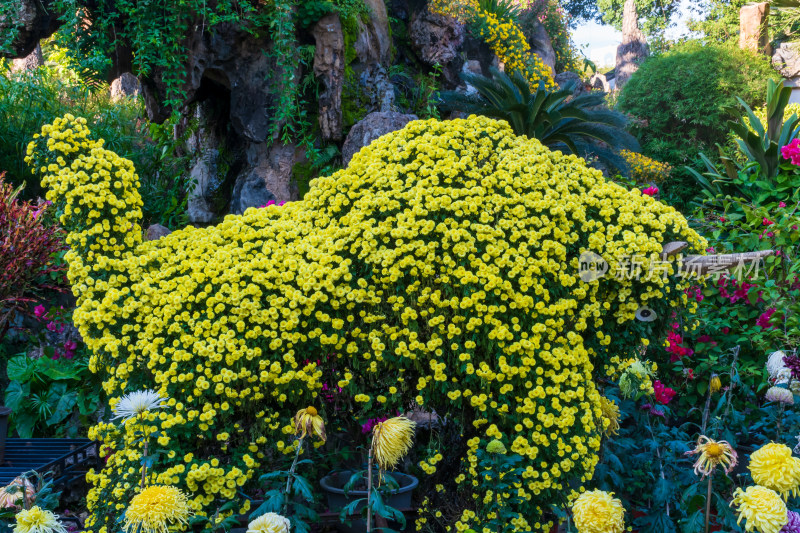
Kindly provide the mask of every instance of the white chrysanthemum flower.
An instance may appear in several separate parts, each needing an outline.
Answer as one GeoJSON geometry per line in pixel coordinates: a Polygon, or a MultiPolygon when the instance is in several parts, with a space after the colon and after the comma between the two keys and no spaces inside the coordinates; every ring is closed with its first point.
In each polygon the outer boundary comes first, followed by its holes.
{"type": "Polygon", "coordinates": [[[159,393],[151,390],[145,390],[129,393],[121,398],[113,409],[115,415],[114,419],[122,418],[125,421],[135,418],[149,411],[163,407],[163,402],[165,402],[166,398],[161,397],[159,393]]]}
{"type": "Polygon", "coordinates": [[[770,354],[767,361],[766,366],[770,379],[777,379],[782,370],[786,369],[784,358],[786,354],[782,351],[775,351],[770,354]]]}
{"type": "Polygon", "coordinates": [[[793,405],[794,403],[793,393],[788,389],[776,386],[774,386],[767,390],[765,397],[767,401],[772,402],[779,403],[787,405],[793,405]]]}
{"type": "Polygon", "coordinates": [[[250,522],[248,525],[247,533],[289,533],[290,529],[290,521],[286,518],[278,514],[270,512],[263,515],[250,522]]]}

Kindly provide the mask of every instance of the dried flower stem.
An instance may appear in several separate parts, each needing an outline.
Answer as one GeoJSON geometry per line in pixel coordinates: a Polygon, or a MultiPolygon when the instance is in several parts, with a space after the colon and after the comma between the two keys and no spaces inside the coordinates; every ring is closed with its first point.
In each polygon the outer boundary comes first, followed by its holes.
{"type": "Polygon", "coordinates": [[[712,491],[712,484],[713,470],[708,476],[708,483],[706,504],[705,515],[705,533],[709,533],[710,521],[710,514],[712,491]]]}
{"type": "Polygon", "coordinates": [[[370,446],[368,453],[368,466],[367,495],[367,510],[366,529],[367,533],[371,533],[372,512],[371,508],[372,490],[372,483],[373,455],[372,446],[370,446]]]}
{"type": "Polygon", "coordinates": [[[289,496],[293,481],[294,475],[301,450],[303,445],[304,439],[302,436],[298,440],[294,459],[289,471],[286,488],[284,495],[283,510],[284,516],[288,511],[289,496]]]}

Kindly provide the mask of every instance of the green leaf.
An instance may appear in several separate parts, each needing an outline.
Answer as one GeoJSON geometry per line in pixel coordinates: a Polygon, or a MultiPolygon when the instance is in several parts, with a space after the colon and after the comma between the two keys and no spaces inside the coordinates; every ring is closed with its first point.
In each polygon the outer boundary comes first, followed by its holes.
{"type": "Polygon", "coordinates": [[[7,364],[7,373],[9,380],[13,381],[24,382],[29,381],[35,370],[35,362],[26,356],[18,356],[9,360],[7,364]]]}
{"type": "Polygon", "coordinates": [[[30,392],[30,384],[26,383],[22,384],[16,381],[12,381],[8,386],[5,393],[5,405],[15,412],[23,410],[23,406],[30,392]]]}
{"type": "Polygon", "coordinates": [[[71,414],[77,403],[78,395],[77,391],[74,390],[61,395],[51,416],[46,421],[47,425],[50,426],[61,422],[71,414]]]}

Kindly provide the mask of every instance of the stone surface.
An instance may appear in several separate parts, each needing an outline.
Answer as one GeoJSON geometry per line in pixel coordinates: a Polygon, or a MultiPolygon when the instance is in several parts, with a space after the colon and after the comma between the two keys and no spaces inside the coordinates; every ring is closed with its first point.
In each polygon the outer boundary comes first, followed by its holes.
{"type": "Polygon", "coordinates": [[[388,14],[384,0],[363,0],[369,11],[369,15],[366,21],[359,19],[359,32],[354,44],[357,60],[364,65],[375,63],[386,65],[390,64],[392,43],[388,19],[388,14]]]}
{"type": "Polygon", "coordinates": [[[589,81],[589,85],[592,89],[601,90],[604,92],[610,92],[611,88],[610,84],[605,75],[601,73],[596,73],[591,77],[589,81]]]}
{"type": "Polygon", "coordinates": [[[465,27],[452,18],[432,13],[426,8],[412,15],[411,23],[409,27],[409,38],[412,48],[426,64],[433,66],[437,64],[446,65],[458,57],[459,50],[465,41],[465,27]]]}
{"type": "Polygon", "coordinates": [[[253,144],[248,147],[247,151],[248,169],[237,177],[233,190],[231,201],[230,212],[234,214],[242,214],[248,207],[259,207],[264,205],[269,201],[283,202],[293,200],[295,195],[291,183],[292,170],[295,165],[305,161],[305,150],[295,145],[276,143],[268,146],[266,143],[261,145],[253,144]]]}
{"type": "Polygon", "coordinates": [[[784,78],[795,78],[800,76],[800,43],[780,43],[775,49],[772,56],[772,64],[780,73],[784,78]]]}
{"type": "Polygon", "coordinates": [[[141,93],[141,86],[138,78],[129,72],[122,73],[118,78],[113,80],[110,86],[110,93],[112,101],[117,101],[123,98],[137,98],[141,93]]]}
{"type": "Polygon", "coordinates": [[[28,70],[34,70],[44,64],[44,60],[40,44],[37,44],[33,51],[25,57],[12,60],[11,68],[12,72],[16,72],[28,70]]]}
{"type": "Polygon", "coordinates": [[[404,114],[396,112],[375,112],[368,115],[362,120],[353,126],[344,142],[342,149],[342,156],[344,165],[347,166],[355,153],[365,146],[369,145],[374,140],[386,134],[403,128],[408,122],[419,119],[416,115],[410,114],[404,114]]]}
{"type": "Polygon", "coordinates": [[[638,15],[635,0],[625,0],[623,11],[622,43],[617,47],[615,73],[615,89],[621,89],[638,69],[641,61],[649,55],[650,51],[644,35],[638,27],[638,15]]]}
{"type": "Polygon", "coordinates": [[[160,224],[153,224],[148,227],[145,233],[145,239],[149,241],[153,240],[157,240],[168,235],[172,232],[170,229],[160,224]]]}
{"type": "Polygon", "coordinates": [[[740,27],[739,44],[740,48],[763,53],[770,54],[770,49],[768,31],[768,23],[770,8],[768,1],[759,3],[744,5],[740,10],[740,27]]]}
{"type": "Polygon", "coordinates": [[[219,210],[219,198],[223,185],[223,181],[218,174],[219,144],[221,140],[216,132],[212,107],[207,103],[198,103],[194,108],[193,118],[199,125],[187,141],[187,148],[190,153],[195,154],[194,161],[189,171],[192,188],[188,191],[187,200],[187,210],[189,222],[194,225],[204,225],[211,224],[221,214],[219,210]]]}
{"type": "Polygon", "coordinates": [[[527,32],[526,36],[532,52],[538,55],[542,60],[544,64],[548,66],[553,74],[555,74],[556,54],[549,36],[543,24],[538,22],[527,32]]]}
{"type": "MultiPolygon", "coordinates": [[[[275,79],[279,76],[274,59],[270,53],[273,47],[268,34],[256,39],[237,24],[222,23],[217,25],[213,31],[198,31],[189,33],[184,43],[188,52],[183,71],[186,76],[183,86],[186,103],[197,99],[201,87],[207,80],[225,88],[229,91],[229,121],[234,131],[242,137],[254,142],[264,142],[269,134],[271,122],[277,102],[275,79]]],[[[166,105],[166,86],[163,80],[164,72],[156,67],[150,77],[142,79],[142,89],[149,118],[159,123],[169,117],[171,111],[166,105]]]]}
{"type": "Polygon", "coordinates": [[[344,78],[344,40],[341,23],[338,14],[333,13],[325,16],[316,23],[312,32],[316,43],[313,69],[316,77],[323,86],[318,98],[319,122],[322,137],[324,141],[341,140],[343,131],[342,114],[342,90],[344,78]]]}
{"type": "Polygon", "coordinates": [[[563,88],[570,83],[574,84],[573,93],[576,96],[586,91],[586,86],[578,74],[568,71],[560,73],[554,77],[554,80],[559,87],[563,88]]]}
{"type": "Polygon", "coordinates": [[[368,101],[368,108],[370,112],[389,112],[394,110],[395,106],[395,88],[383,66],[379,64],[373,64],[366,68],[361,74],[359,78],[359,86],[366,96],[368,101]]]}
{"type": "Polygon", "coordinates": [[[0,54],[0,57],[24,58],[30,55],[36,48],[41,40],[49,37],[61,26],[60,13],[54,9],[54,0],[12,0],[11,4],[16,10],[7,14],[0,14],[0,35],[4,36],[13,35],[9,54],[0,54]]]}

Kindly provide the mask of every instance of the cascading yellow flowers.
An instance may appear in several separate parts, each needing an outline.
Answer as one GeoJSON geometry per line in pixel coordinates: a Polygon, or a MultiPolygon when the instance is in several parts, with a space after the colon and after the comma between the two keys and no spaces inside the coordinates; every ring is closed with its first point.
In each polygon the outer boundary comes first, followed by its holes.
{"type": "Polygon", "coordinates": [[[744,520],[746,532],[756,531],[760,533],[779,533],[788,522],[787,506],[777,492],[761,486],[752,486],[744,490],[737,488],[730,506],[736,506],[739,514],[737,524],[744,520]]]}
{"type": "Polygon", "coordinates": [[[126,533],[168,533],[170,527],[185,525],[192,513],[188,506],[188,502],[184,493],[176,487],[155,485],[146,488],[133,498],[125,513],[123,529],[126,533]]]}
{"type": "MultiPolygon", "coordinates": [[[[602,403],[593,377],[604,367],[611,373],[628,352],[609,353],[615,335],[628,333],[640,307],[682,305],[685,282],[676,276],[579,282],[579,256],[586,249],[618,265],[634,246],[645,258],[659,258],[664,240],[688,241],[694,253],[708,246],[676,209],[612,183],[578,157],[550,151],[534,139],[515,136],[507,123],[475,116],[465,119],[415,121],[362,149],[344,170],[316,179],[303,200],[278,208],[253,209],[208,228],[187,227],[157,241],[141,241],[141,201],[133,165],[91,140],[82,121],[66,118],[44,128],[31,147],[29,159],[50,189],[48,194],[71,236],[69,277],[79,303],[73,318],[92,353],[91,369],[101,375],[110,397],[118,398],[134,390],[156,389],[169,399],[164,409],[146,415],[165,452],[153,470],[153,484],[184,486],[193,510],[211,517],[230,501],[243,504],[241,489],[251,484],[271,455],[292,450],[282,439],[296,431],[288,405],[305,406],[323,389],[323,370],[305,354],[334,353],[338,388],[372,408],[394,413],[410,404],[447,405],[471,432],[455,479],[460,489],[486,496],[476,464],[483,444],[497,438],[522,459],[514,479],[519,497],[505,502],[519,517],[513,525],[523,531],[547,529],[546,507],[593,474],[601,444],[602,403]],[[386,388],[382,376],[396,377],[399,385],[386,388]]],[[[113,531],[140,483],[141,456],[134,452],[138,437],[131,425],[99,423],[89,433],[112,452],[102,468],[89,474],[87,533],[113,531]]],[[[447,526],[463,531],[488,519],[470,505],[447,526]]]]}
{"type": "Polygon", "coordinates": [[[770,443],[763,446],[751,454],[748,466],[752,477],[756,484],[775,491],[785,498],[790,494],[796,494],[800,485],[800,459],[792,457],[792,451],[788,446],[777,443],[770,443]]]}
{"type": "Polygon", "coordinates": [[[620,416],[620,409],[614,401],[603,396],[601,396],[601,408],[602,412],[604,429],[603,429],[605,436],[617,435],[620,428],[619,422],[620,416]]]}
{"type": "Polygon", "coordinates": [[[694,465],[694,469],[695,473],[704,477],[711,475],[718,466],[722,466],[726,474],[731,472],[738,462],[738,457],[736,452],[730,444],[726,441],[715,441],[705,436],[700,436],[696,446],[693,450],[686,452],[686,455],[699,455],[694,465]]]}
{"type": "Polygon", "coordinates": [[[622,533],[625,528],[624,516],[625,512],[622,503],[611,493],[599,490],[586,491],[578,497],[572,507],[573,517],[578,533],[622,533]]]}
{"type": "Polygon", "coordinates": [[[391,418],[374,426],[371,449],[374,458],[382,470],[387,470],[395,467],[402,457],[407,454],[413,443],[414,432],[416,423],[402,416],[391,418]]]}
{"type": "Polygon", "coordinates": [[[295,435],[302,439],[308,435],[315,436],[324,442],[327,439],[325,429],[325,425],[323,420],[319,415],[317,409],[312,406],[299,410],[294,417],[295,435]]]}

